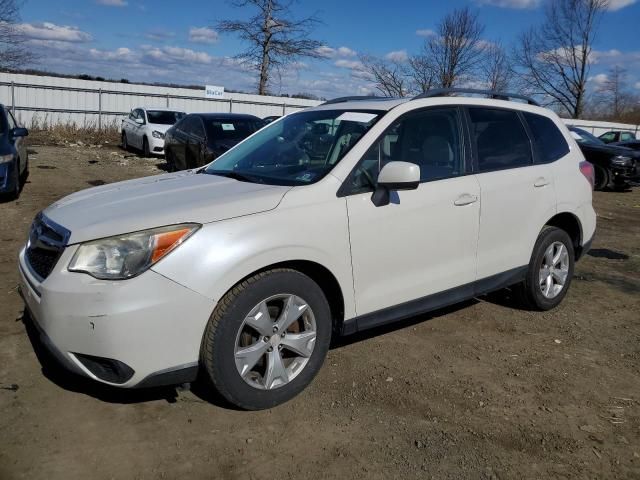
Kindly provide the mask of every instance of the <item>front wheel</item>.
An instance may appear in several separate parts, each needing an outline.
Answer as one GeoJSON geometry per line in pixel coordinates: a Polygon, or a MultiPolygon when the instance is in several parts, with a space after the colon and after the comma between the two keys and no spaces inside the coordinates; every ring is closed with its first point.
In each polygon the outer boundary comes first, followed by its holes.
{"type": "Polygon", "coordinates": [[[121,135],[121,146],[124,151],[128,151],[129,149],[128,139],[127,136],[126,132],[123,131],[121,135]]]}
{"type": "Polygon", "coordinates": [[[146,135],[143,139],[143,150],[142,148],[143,157],[145,157],[146,158],[151,156],[149,145],[149,143],[147,138],[146,135]]]}
{"type": "Polygon", "coordinates": [[[516,287],[516,292],[526,307],[544,311],[552,309],[559,305],[567,293],[573,276],[575,257],[573,244],[570,237],[565,231],[555,227],[546,226],[540,234],[535,245],[526,276],[524,281],[516,287]]]}
{"type": "Polygon", "coordinates": [[[243,409],[256,410],[268,408],[284,403],[302,391],[312,380],[321,368],[329,347],[332,328],[330,309],[322,290],[313,280],[299,272],[287,269],[274,269],[256,275],[235,286],[220,301],[209,321],[203,339],[201,351],[201,361],[215,389],[229,402],[243,409]]]}

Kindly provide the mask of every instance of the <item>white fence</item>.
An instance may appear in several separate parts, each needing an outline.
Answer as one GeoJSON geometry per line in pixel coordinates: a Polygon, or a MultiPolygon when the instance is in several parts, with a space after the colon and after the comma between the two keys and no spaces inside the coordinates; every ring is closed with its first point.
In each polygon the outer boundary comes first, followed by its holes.
{"type": "Polygon", "coordinates": [[[65,78],[19,74],[0,72],[0,103],[12,108],[21,123],[30,128],[34,123],[50,125],[74,123],[79,126],[104,126],[118,124],[121,116],[128,114],[133,107],[166,107],[187,112],[220,112],[245,113],[255,115],[261,118],[271,115],[282,115],[293,111],[317,105],[321,102],[311,100],[232,93],[226,93],[223,99],[205,98],[204,85],[201,90],[182,88],[176,88],[112,82],[93,81],[65,78]]]}

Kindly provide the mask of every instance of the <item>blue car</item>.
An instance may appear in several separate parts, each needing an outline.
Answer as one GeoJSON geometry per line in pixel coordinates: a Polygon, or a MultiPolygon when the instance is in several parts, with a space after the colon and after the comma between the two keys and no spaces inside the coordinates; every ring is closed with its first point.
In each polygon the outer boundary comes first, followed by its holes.
{"type": "Polygon", "coordinates": [[[26,144],[24,139],[28,134],[28,130],[19,126],[10,110],[3,105],[0,105],[0,194],[12,198],[16,198],[20,195],[21,188],[28,174],[28,156],[26,144]]]}

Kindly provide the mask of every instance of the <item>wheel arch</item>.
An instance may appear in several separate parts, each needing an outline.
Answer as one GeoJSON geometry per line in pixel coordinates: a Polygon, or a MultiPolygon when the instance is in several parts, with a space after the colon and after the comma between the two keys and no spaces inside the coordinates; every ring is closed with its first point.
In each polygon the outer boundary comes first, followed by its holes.
{"type": "Polygon", "coordinates": [[[287,268],[297,271],[311,278],[321,289],[325,295],[331,311],[333,326],[335,332],[339,332],[345,317],[345,301],[341,286],[335,275],[326,267],[314,261],[306,260],[289,260],[271,264],[256,270],[246,275],[234,283],[232,287],[228,289],[226,293],[245,280],[258,274],[269,270],[287,268]]]}
{"type": "Polygon", "coordinates": [[[560,229],[566,232],[572,240],[576,259],[580,258],[582,253],[583,233],[582,225],[578,217],[572,213],[568,212],[561,212],[549,219],[545,224],[545,226],[552,226],[560,229]]]}

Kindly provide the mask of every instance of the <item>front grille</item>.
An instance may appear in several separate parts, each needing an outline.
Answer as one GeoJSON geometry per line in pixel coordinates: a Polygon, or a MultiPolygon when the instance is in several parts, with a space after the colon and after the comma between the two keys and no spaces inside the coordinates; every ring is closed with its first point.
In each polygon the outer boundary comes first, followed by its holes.
{"type": "Polygon", "coordinates": [[[49,220],[41,212],[35,218],[32,224],[26,251],[26,256],[27,262],[32,270],[42,279],[47,278],[55,266],[66,245],[70,235],[69,231],[49,220]]]}

